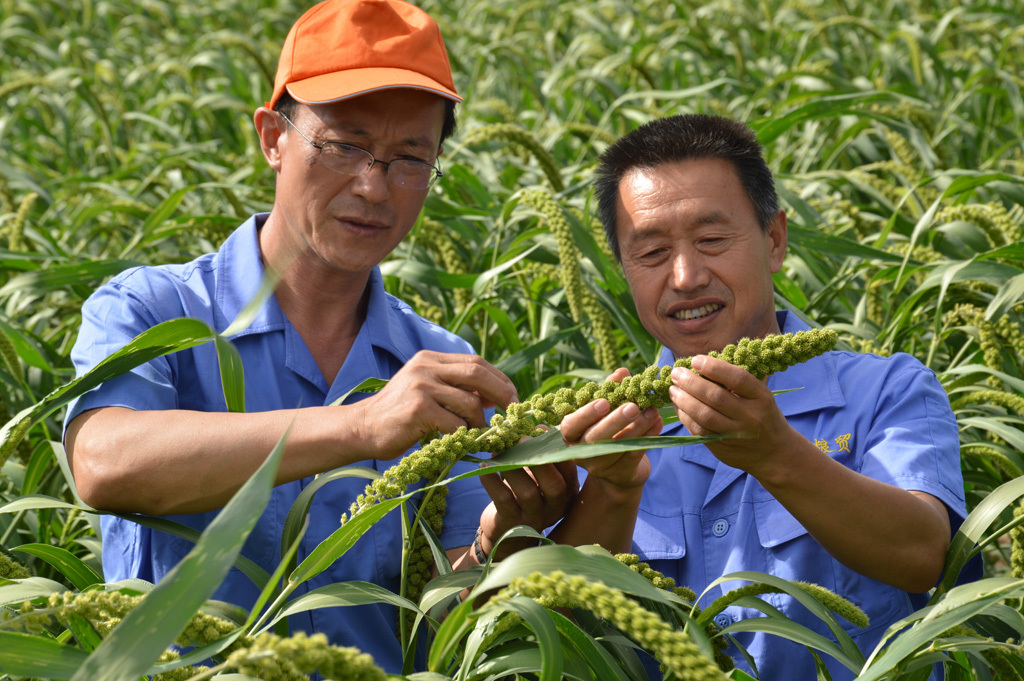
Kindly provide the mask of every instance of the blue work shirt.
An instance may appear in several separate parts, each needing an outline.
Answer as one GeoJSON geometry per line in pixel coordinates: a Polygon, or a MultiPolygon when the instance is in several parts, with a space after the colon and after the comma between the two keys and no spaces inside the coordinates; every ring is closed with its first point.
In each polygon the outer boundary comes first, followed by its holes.
{"type": "MultiPolygon", "coordinates": [[[[836,616],[867,657],[889,625],[923,606],[928,595],[911,594],[859,574],[836,561],[754,477],[720,462],[703,444],[648,451],[652,470],[644,489],[634,535],[634,551],[652,567],[700,594],[711,582],[729,573],[747,570],[818,584],[852,601],[870,617],[870,626],[861,629],[836,616]]],[[[960,463],[957,425],[946,394],[932,372],[911,356],[900,353],[890,357],[834,351],[769,377],[767,386],[773,390],[799,389],[778,395],[775,400],[790,424],[812,443],[851,470],[896,487],[929,493],[947,505],[954,532],[966,514],[960,463]]],[[[761,680],[812,681],[817,678],[813,657],[805,647],[773,634],[736,632],[735,637],[754,658],[761,680]]],[[[768,594],[760,597],[794,620],[833,640],[825,624],[787,594],[768,594]]],[[[715,621],[722,628],[744,618],[764,617],[757,609],[729,606],[715,621]]],[[[777,312],[781,331],[791,333],[809,328],[792,313],[777,312]]],[[[835,681],[852,678],[854,674],[826,654],[821,654],[835,681]]],[[[734,581],[714,588],[698,602],[704,608],[723,593],[747,583],[734,581]]],[[[688,435],[682,424],[672,423],[663,430],[664,435],[688,435]]],[[[751,671],[735,648],[729,648],[739,668],[751,671]]],[[[665,350],[658,363],[663,366],[673,364],[672,352],[665,350]]]]}
{"type": "MultiPolygon", "coordinates": [[[[333,385],[328,384],[300,335],[271,296],[250,326],[232,339],[244,365],[246,410],[252,412],[330,404],[369,377],[390,379],[419,349],[467,354],[473,351],[465,341],[418,316],[404,303],[385,292],[379,270],[373,270],[367,316],[333,385]]],[[[97,290],[84,304],[82,328],[71,355],[79,376],[147,329],[163,321],[184,317],[198,318],[221,333],[257,294],[264,272],[256,234],[267,215],[251,217],[228,238],[219,250],[183,265],[135,268],[125,271],[97,290]]],[[[85,410],[113,406],[141,410],[226,411],[216,354],[210,343],[155,359],[87,393],[69,407],[65,425],[85,410]]],[[[402,656],[396,635],[397,614],[394,606],[370,605],[312,610],[289,617],[291,631],[324,632],[335,645],[354,646],[372,655],[377,663],[393,674],[400,672],[402,656]]],[[[108,582],[135,577],[156,583],[193,547],[192,543],[113,516],[102,517],[104,574],[108,582]]],[[[293,597],[331,583],[361,580],[379,584],[397,593],[399,589],[402,535],[398,511],[385,516],[325,572],[303,584],[293,597]]],[[[269,503],[241,552],[271,574],[280,561],[280,537],[288,510],[312,477],[274,487],[269,503]]],[[[339,527],[339,519],[368,484],[365,478],[348,478],[330,482],[317,493],[309,513],[309,526],[298,550],[298,562],[339,527]]],[[[451,485],[441,542],[448,548],[470,545],[489,497],[475,478],[451,485]]],[[[234,567],[213,598],[251,608],[259,590],[234,567]]],[[[202,531],[218,513],[213,512],[168,517],[202,531]]],[[[396,461],[366,460],[357,464],[383,471],[396,461]]],[[[460,464],[458,472],[471,469],[471,464],[460,464]]]]}

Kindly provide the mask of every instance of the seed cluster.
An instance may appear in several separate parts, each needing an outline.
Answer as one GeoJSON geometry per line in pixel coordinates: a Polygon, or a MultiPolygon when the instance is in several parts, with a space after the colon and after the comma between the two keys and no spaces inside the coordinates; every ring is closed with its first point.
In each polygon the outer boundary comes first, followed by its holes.
{"type": "Polygon", "coordinates": [[[411,291],[403,292],[403,298],[418,315],[437,325],[443,325],[445,318],[444,310],[425,299],[417,293],[411,291]]]}
{"type": "MultiPolygon", "coordinates": [[[[693,590],[685,586],[675,586],[675,580],[665,576],[645,563],[641,562],[636,554],[616,554],[616,559],[626,565],[649,581],[653,585],[658,588],[669,590],[676,595],[694,605],[694,615],[699,614],[700,610],[695,604],[697,596],[693,590]]],[[[705,632],[711,641],[713,646],[715,662],[724,673],[733,669],[735,665],[732,658],[726,652],[729,643],[724,637],[716,636],[720,630],[715,621],[711,620],[705,624],[705,632]]]]}
{"type": "Polygon", "coordinates": [[[374,664],[373,657],[354,648],[330,645],[324,633],[308,636],[303,632],[298,632],[289,638],[284,638],[268,633],[260,635],[248,646],[236,649],[228,656],[226,667],[236,669],[242,674],[265,681],[308,681],[309,675],[318,670],[324,678],[348,681],[385,681],[386,673],[374,664]]]}
{"type": "Polygon", "coordinates": [[[21,564],[3,552],[0,552],[0,578],[5,579],[22,579],[30,577],[31,573],[21,564]]]}
{"type": "MultiPolygon", "coordinates": [[[[1001,681],[1024,681],[1020,675],[1009,661],[1009,657],[1014,657],[1019,661],[1024,655],[1021,645],[1010,639],[1005,643],[1013,649],[1002,647],[983,648],[979,651],[991,668],[992,678],[1001,681]]],[[[974,629],[962,624],[947,630],[941,634],[939,638],[959,636],[988,641],[994,643],[995,639],[991,637],[984,637],[974,629]]]]}
{"type": "Polygon", "coordinates": [[[21,377],[21,361],[12,341],[2,328],[0,330],[0,366],[13,377],[21,377]]]}
{"type": "Polygon", "coordinates": [[[966,204],[949,206],[942,209],[936,216],[936,222],[962,221],[971,223],[979,227],[984,233],[992,246],[996,247],[1014,243],[1021,239],[1021,225],[1016,215],[999,202],[991,202],[983,204],[966,204]]]}
{"type": "Polygon", "coordinates": [[[556,571],[548,574],[535,572],[525,577],[514,578],[507,587],[494,596],[491,602],[499,603],[517,594],[532,598],[546,607],[567,607],[587,609],[606,620],[650,652],[669,670],[681,678],[696,681],[725,680],[725,675],[712,660],[705,656],[684,630],[676,630],[655,614],[621,592],[598,581],[590,581],[585,577],[556,571]]]}
{"type": "MultiPolygon", "coordinates": [[[[422,218],[417,235],[417,242],[422,244],[434,252],[439,264],[444,271],[451,273],[467,273],[471,271],[470,265],[460,253],[452,234],[452,230],[447,228],[439,222],[426,218],[422,218]]],[[[472,291],[467,288],[456,288],[453,293],[457,307],[461,309],[467,307],[473,300],[472,291]]]]}
{"type": "Polygon", "coordinates": [[[859,206],[849,199],[835,194],[826,194],[808,198],[808,204],[823,217],[822,228],[833,234],[845,231],[847,224],[861,238],[868,236],[873,231],[873,225],[861,211],[859,206]]]}
{"type": "Polygon", "coordinates": [[[578,322],[582,319],[584,287],[580,271],[580,253],[573,238],[570,225],[565,217],[559,204],[549,192],[538,189],[524,191],[520,196],[521,203],[533,207],[544,215],[549,231],[556,238],[560,265],[559,273],[561,282],[573,320],[578,322]]]}
{"type": "MultiPolygon", "coordinates": [[[[506,426],[502,416],[494,415],[489,429],[461,427],[455,431],[431,440],[383,472],[380,478],[367,485],[365,493],[359,496],[349,509],[351,515],[385,500],[403,495],[408,487],[424,479],[434,481],[467,454],[474,454],[482,451],[499,452],[509,448],[525,436],[535,434],[536,426],[525,421],[506,426]]],[[[346,522],[350,515],[345,513],[340,520],[346,522]]]]}
{"type": "MultiPolygon", "coordinates": [[[[152,681],[186,681],[209,669],[208,667],[200,665],[196,666],[184,665],[171,670],[153,675],[152,681]]],[[[174,662],[180,659],[180,655],[177,651],[168,649],[163,652],[157,660],[157,663],[164,664],[174,662]]]]}
{"type": "MultiPolygon", "coordinates": [[[[403,581],[405,589],[404,596],[414,603],[418,602],[425,586],[431,577],[431,570],[434,563],[433,553],[425,533],[417,523],[413,531],[414,533],[408,549],[408,559],[406,565],[407,578],[403,581]]],[[[448,487],[439,487],[429,492],[424,500],[420,510],[423,520],[437,536],[441,533],[447,506],[446,498],[448,494],[448,487]]],[[[401,614],[405,617],[406,631],[411,631],[416,617],[416,612],[403,609],[401,614]]]]}
{"type": "MultiPolygon", "coordinates": [[[[30,630],[38,629],[53,619],[67,627],[73,615],[87,620],[101,637],[106,637],[115,626],[133,609],[142,602],[144,596],[127,594],[114,590],[94,590],[85,592],[67,591],[50,595],[44,606],[36,607],[30,600],[23,603],[19,611],[19,621],[30,630]]],[[[239,628],[231,621],[198,611],[175,640],[177,645],[201,647],[222,639],[239,628]]],[[[10,617],[9,611],[4,617],[10,617]]]]}
{"type": "Polygon", "coordinates": [[[956,397],[951,406],[955,410],[969,405],[988,404],[997,405],[1024,417],[1024,398],[1016,394],[995,390],[982,390],[962,394],[956,397]]]}
{"type": "MultiPolygon", "coordinates": [[[[1012,576],[1017,579],[1024,579],[1024,526],[1019,525],[1010,530],[1011,540],[1011,568],[1012,576]]],[[[1018,518],[1024,514],[1024,499],[1022,499],[1014,509],[1014,519],[1018,518]]]]}
{"type": "Polygon", "coordinates": [[[1001,471],[1005,480],[1010,480],[1024,475],[1024,472],[1003,452],[998,449],[980,442],[969,442],[961,445],[961,455],[965,457],[971,456],[972,457],[987,458],[997,470],[1001,471]]]}
{"type": "MultiPolygon", "coordinates": [[[[518,443],[522,438],[538,434],[540,425],[557,426],[569,414],[596,399],[607,399],[613,409],[630,401],[641,409],[660,407],[669,402],[672,368],[653,365],[638,374],[627,377],[621,381],[590,382],[577,389],[563,388],[551,393],[534,396],[527,401],[509,404],[505,414],[492,416],[490,428],[460,429],[431,441],[386,470],[379,479],[368,485],[364,494],[359,496],[349,509],[352,515],[363,509],[404,493],[408,487],[422,479],[434,480],[466,455],[483,451],[499,453],[518,443]]],[[[817,329],[795,333],[775,335],[760,339],[744,339],[710,355],[744,368],[759,379],[806,361],[831,349],[837,341],[837,333],[828,329],[817,329]]],[[[676,367],[691,367],[691,358],[681,358],[674,363],[676,367]]],[[[343,515],[341,522],[345,523],[349,515],[343,515]]]]}
{"type": "Polygon", "coordinates": [[[19,251],[22,247],[22,243],[25,227],[27,223],[29,213],[35,201],[39,198],[39,194],[35,192],[29,192],[23,198],[20,204],[13,223],[7,230],[8,250],[13,251],[19,251]]]}
{"type": "MultiPolygon", "coordinates": [[[[983,354],[983,360],[986,366],[997,371],[1004,371],[1004,357],[1015,364],[1019,373],[1023,369],[1018,358],[1024,357],[1024,336],[1018,323],[1005,314],[994,320],[986,319],[985,311],[981,308],[970,304],[958,304],[943,317],[947,325],[965,324],[977,329],[978,342],[983,354]],[[1007,351],[1004,355],[1003,350],[1004,345],[1007,351]]],[[[997,390],[1003,388],[1003,381],[996,376],[988,376],[987,383],[997,390]]]]}
{"type": "MultiPolygon", "coordinates": [[[[365,681],[383,681],[387,675],[373,663],[372,657],[354,648],[331,646],[323,633],[308,636],[301,631],[288,639],[267,633],[255,638],[241,636],[228,648],[229,654],[224,667],[267,681],[308,681],[309,675],[318,670],[325,679],[365,681]]],[[[8,610],[3,613],[4,621],[16,618],[20,625],[30,632],[39,633],[54,619],[64,626],[69,626],[72,616],[83,618],[104,638],[118,625],[129,612],[143,601],[144,596],[129,595],[116,591],[97,590],[79,593],[68,591],[51,595],[41,607],[26,601],[16,614],[8,610]]],[[[176,645],[201,647],[223,639],[238,629],[238,624],[198,611],[175,640],[176,645]]],[[[153,681],[182,681],[203,672],[207,667],[184,666],[155,676],[153,681]]],[[[167,650],[158,662],[171,662],[179,656],[174,650],[167,650]]]]}
{"type": "Polygon", "coordinates": [[[558,163],[554,157],[531,132],[518,125],[509,123],[494,123],[475,128],[466,135],[465,140],[467,145],[478,144],[491,141],[504,141],[518,146],[527,150],[537,161],[551,186],[557,192],[564,191],[564,183],[562,179],[558,163]]]}
{"type": "MultiPolygon", "coordinates": [[[[813,583],[797,581],[793,583],[801,588],[829,609],[842,617],[856,626],[863,628],[869,625],[869,619],[865,613],[850,601],[825,588],[813,583]]],[[[780,588],[764,583],[756,582],[732,590],[719,597],[702,613],[705,618],[712,618],[738,599],[743,597],[774,593],[783,593],[780,588]]]]}
{"type": "MultiPolygon", "coordinates": [[[[596,343],[595,347],[597,364],[610,371],[619,365],[619,353],[614,331],[614,325],[607,309],[583,283],[580,265],[582,256],[573,236],[570,225],[558,201],[547,190],[537,190],[523,191],[520,197],[522,203],[534,207],[544,215],[550,231],[557,241],[559,262],[559,276],[573,320],[577,322],[588,318],[596,343]]],[[[606,241],[601,237],[599,243],[606,241]]]]}
{"type": "MultiPolygon", "coordinates": [[[[652,568],[646,563],[640,562],[639,557],[635,554],[620,553],[615,555],[615,558],[635,572],[641,575],[657,588],[667,590],[674,590],[675,586],[675,580],[662,574],[658,571],[652,568]]],[[[695,600],[695,593],[694,598],[686,600],[695,600]]]]}

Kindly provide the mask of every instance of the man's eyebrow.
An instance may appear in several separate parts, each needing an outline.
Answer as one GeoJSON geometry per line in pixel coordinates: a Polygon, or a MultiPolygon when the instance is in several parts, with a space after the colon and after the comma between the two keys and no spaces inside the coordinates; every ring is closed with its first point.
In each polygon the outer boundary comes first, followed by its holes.
{"type": "MultiPolygon", "coordinates": [[[[662,236],[669,231],[669,225],[654,224],[638,227],[631,232],[629,240],[630,243],[642,242],[658,238],[662,236]]],[[[710,225],[726,224],[729,220],[726,214],[721,211],[713,210],[708,212],[700,214],[688,220],[689,225],[698,227],[710,225]]]]}
{"type": "Polygon", "coordinates": [[[697,216],[692,222],[695,225],[699,226],[717,224],[728,222],[728,218],[723,212],[715,210],[697,216]]]}
{"type": "Polygon", "coordinates": [[[638,228],[629,233],[628,239],[623,240],[630,245],[641,244],[663,237],[666,231],[664,228],[654,226],[638,228]]]}
{"type": "MultiPolygon", "coordinates": [[[[426,149],[432,149],[434,146],[434,141],[430,136],[426,135],[419,136],[413,135],[398,141],[398,146],[411,147],[420,147],[426,149]]],[[[372,135],[369,131],[361,127],[355,125],[342,123],[335,131],[340,131],[358,137],[367,138],[372,135]]]]}

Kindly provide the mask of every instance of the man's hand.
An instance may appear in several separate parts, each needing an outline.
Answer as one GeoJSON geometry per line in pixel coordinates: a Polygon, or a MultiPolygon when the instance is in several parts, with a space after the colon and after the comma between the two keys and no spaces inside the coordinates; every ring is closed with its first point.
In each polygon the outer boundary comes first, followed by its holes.
{"type": "Polygon", "coordinates": [[[475,355],[420,351],[398,371],[380,392],[347,408],[356,410],[362,442],[369,448],[370,458],[389,460],[401,455],[428,433],[436,431],[449,434],[461,426],[471,427],[487,427],[484,409],[496,405],[504,407],[517,399],[516,389],[510,379],[489,363],[475,355]]]}
{"type": "MultiPolygon", "coordinates": [[[[480,542],[482,550],[489,555],[495,544],[505,532],[518,525],[527,525],[540,532],[560,521],[575,500],[580,488],[575,463],[569,461],[482,475],[481,482],[493,501],[481,514],[480,525],[482,531],[480,542]]],[[[515,542],[506,548],[514,550],[522,547],[519,542],[515,542]]],[[[507,555],[507,550],[501,553],[507,555]]]]}
{"type": "MultiPolygon", "coordinates": [[[[636,450],[573,461],[588,470],[588,475],[579,494],[561,523],[551,532],[550,537],[561,543],[575,546],[596,543],[613,552],[626,552],[632,547],[632,536],[643,488],[651,469],[645,450],[636,450]]],[[[641,412],[636,404],[628,403],[611,410],[607,399],[593,401],[564,418],[560,427],[564,442],[568,445],[655,435],[660,433],[663,423],[658,411],[652,408],[641,412]]],[[[618,369],[608,379],[619,381],[629,375],[627,369],[618,369]]]]}
{"type": "Polygon", "coordinates": [[[759,478],[775,465],[776,457],[788,451],[785,444],[797,436],[778,407],[767,385],[742,368],[713,357],[697,356],[692,359],[693,371],[679,367],[673,369],[670,396],[682,424],[694,435],[733,435],[737,437],[706,443],[709,450],[725,464],[745,471],[759,478]]]}
{"type": "Polygon", "coordinates": [[[683,368],[673,369],[670,395],[682,423],[694,435],[732,434],[739,437],[706,443],[708,448],[722,463],[749,472],[780,504],[788,510],[833,557],[857,572],[907,591],[922,592],[933,586],[941,572],[950,534],[949,518],[943,503],[926,492],[904,490],[857,473],[825,454],[789,425],[767,386],[743,369],[714,358],[697,356],[691,364],[700,375],[683,368]]]}
{"type": "MultiPolygon", "coordinates": [[[[609,414],[610,404],[606,399],[597,399],[564,418],[560,427],[564,443],[569,446],[580,444],[658,435],[661,430],[663,423],[658,410],[652,407],[642,412],[634,403],[623,404],[609,414]]],[[[642,487],[650,473],[650,465],[644,450],[635,450],[575,461],[588,471],[588,479],[599,480],[613,488],[628,489],[642,487]]],[[[626,368],[620,368],[611,375],[608,380],[621,381],[630,374],[626,368]]]]}

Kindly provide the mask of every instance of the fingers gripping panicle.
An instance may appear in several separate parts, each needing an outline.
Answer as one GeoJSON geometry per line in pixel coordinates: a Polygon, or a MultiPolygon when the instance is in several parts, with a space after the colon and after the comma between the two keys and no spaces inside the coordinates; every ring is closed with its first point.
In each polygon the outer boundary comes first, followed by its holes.
{"type": "MultiPolygon", "coordinates": [[[[466,455],[483,451],[499,453],[517,444],[522,438],[540,434],[540,426],[558,426],[565,417],[596,399],[606,398],[613,409],[628,402],[634,403],[642,410],[652,407],[658,408],[670,402],[671,366],[661,367],[652,364],[639,374],[625,377],[620,381],[590,382],[577,389],[562,388],[552,393],[535,395],[526,401],[509,403],[505,414],[492,417],[489,428],[460,428],[454,432],[431,440],[384,472],[380,478],[372,483],[350,508],[350,515],[390,498],[402,495],[409,486],[423,479],[435,481],[466,455]]],[[[837,332],[827,329],[816,329],[792,334],[771,335],[760,339],[744,339],[710,355],[744,368],[759,379],[832,350],[837,340],[837,332]]],[[[675,361],[675,366],[690,367],[690,357],[675,361]]]]}

